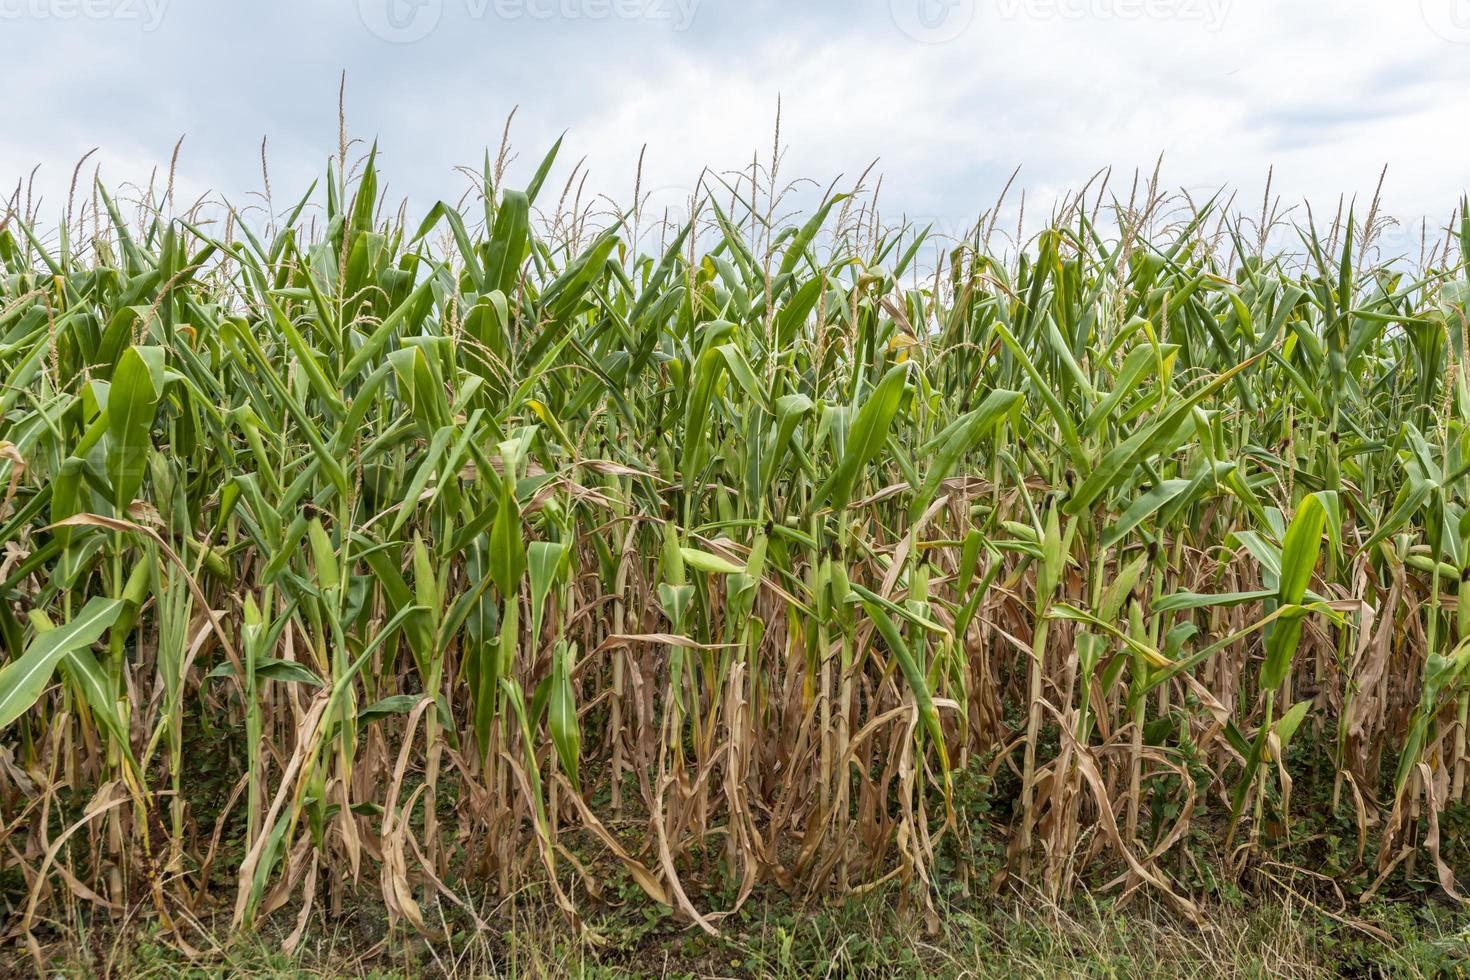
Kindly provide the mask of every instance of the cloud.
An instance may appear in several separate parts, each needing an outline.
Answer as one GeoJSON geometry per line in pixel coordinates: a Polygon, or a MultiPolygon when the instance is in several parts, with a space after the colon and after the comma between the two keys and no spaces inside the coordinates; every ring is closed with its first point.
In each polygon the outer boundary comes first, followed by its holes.
{"type": "MultiPolygon", "coordinates": [[[[1439,0],[1386,5],[1362,0],[882,0],[264,0],[249,5],[169,0],[155,30],[120,17],[58,19],[25,12],[83,0],[0,0],[0,49],[32,95],[0,103],[0,183],[11,186],[39,162],[49,199],[64,197],[75,160],[95,145],[108,181],[143,181],[187,132],[179,180],[191,192],[211,186],[236,199],[260,187],[259,142],[268,135],[273,186],[283,195],[307,184],[337,149],[337,76],[346,70],[348,122],[354,136],[379,140],[390,187],[420,208],[463,189],[455,165],[477,166],[515,105],[519,172],[528,170],[563,130],[568,136],[555,184],[585,155],[589,192],[627,201],[641,149],[647,145],[643,187],[670,201],[686,192],[704,167],[729,171],[769,158],[777,97],[782,98],[786,177],[853,178],[878,158],[886,210],[959,225],[990,205],[1015,167],[1037,210],[1106,166],[1123,176],[1165,154],[1165,179],[1197,189],[1229,185],[1256,196],[1274,164],[1277,190],[1289,199],[1367,195],[1388,162],[1387,206],[1406,216],[1447,213],[1465,189],[1463,101],[1470,60],[1439,0]]],[[[143,0],[90,0],[97,11],[143,0]]]]}

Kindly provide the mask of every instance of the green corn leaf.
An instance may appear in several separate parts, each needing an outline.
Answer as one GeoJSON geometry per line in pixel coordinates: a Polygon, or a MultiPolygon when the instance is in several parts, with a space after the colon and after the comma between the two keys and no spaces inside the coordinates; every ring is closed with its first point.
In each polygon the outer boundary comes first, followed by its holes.
{"type": "Polygon", "coordinates": [[[6,664],[0,671],[0,730],[8,727],[37,701],[49,683],[58,662],[71,651],[87,649],[99,639],[123,611],[124,602],[95,596],[72,620],[65,624],[37,635],[22,655],[6,664]]]}
{"type": "Polygon", "coordinates": [[[136,497],[147,471],[148,454],[152,447],[151,430],[164,387],[164,351],[158,347],[135,347],[127,349],[122,355],[114,372],[106,410],[108,440],[107,473],[112,486],[112,500],[118,516],[125,517],[128,507],[136,497]]]}
{"type": "Polygon", "coordinates": [[[890,368],[878,385],[858,409],[849,433],[846,450],[833,473],[813,495],[812,506],[830,505],[834,509],[844,509],[851,501],[853,491],[862,469],[877,457],[887,440],[900,407],[910,367],[907,362],[890,368]]]}
{"type": "Polygon", "coordinates": [[[931,739],[939,755],[943,769],[948,772],[948,757],[937,710],[933,702],[925,672],[918,664],[897,626],[884,609],[876,603],[864,600],[863,605],[866,612],[880,632],[893,655],[898,659],[901,671],[918,708],[920,720],[931,739]]]}

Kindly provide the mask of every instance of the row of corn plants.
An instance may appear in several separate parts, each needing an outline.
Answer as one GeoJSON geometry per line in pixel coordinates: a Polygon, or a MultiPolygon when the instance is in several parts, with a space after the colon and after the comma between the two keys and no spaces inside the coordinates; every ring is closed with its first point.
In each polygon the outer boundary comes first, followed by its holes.
{"type": "Polygon", "coordinates": [[[1192,825],[1217,830],[1233,870],[1266,861],[1292,829],[1292,771],[1327,772],[1333,808],[1357,825],[1359,865],[1382,880],[1417,863],[1457,896],[1440,817],[1469,800],[1470,570],[1470,389],[1463,369],[1470,214],[1418,265],[1374,253],[1375,219],[1301,225],[1289,250],[1216,203],[1170,217],[1157,195],[1063,207],[1037,236],[1000,244],[991,219],[956,241],[882,223],[861,186],[787,221],[767,171],[705,182],[680,221],[567,213],[548,204],[553,150],[522,190],[489,164],[470,195],[413,223],[383,201],[375,160],[340,161],[292,208],[263,216],[176,210],[171,194],[122,204],[101,186],[58,227],[13,210],[0,228],[0,883],[24,935],[60,909],[155,917],[187,947],[206,913],[248,930],[282,907],[335,909],[368,891],[395,920],[432,934],[450,904],[483,923],[480,896],[537,883],[574,920],[621,881],[708,931],[760,886],[839,894],[894,882],[930,902],[939,850],[958,833],[954,781],[977,767],[1013,789],[994,811],[1010,843],[1003,873],[1063,897],[1081,885],[1153,891],[1195,916],[1199,900],[1173,871],[1192,825]],[[198,774],[204,759],[228,768],[227,792],[205,795],[198,774]]]}

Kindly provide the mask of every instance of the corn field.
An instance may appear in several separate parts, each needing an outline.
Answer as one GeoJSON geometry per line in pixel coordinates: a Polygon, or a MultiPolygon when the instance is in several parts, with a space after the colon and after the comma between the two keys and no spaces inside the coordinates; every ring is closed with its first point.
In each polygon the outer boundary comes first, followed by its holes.
{"type": "Polygon", "coordinates": [[[1360,867],[1380,884],[1416,865],[1458,897],[1441,818],[1469,800],[1470,614],[1470,388],[1464,370],[1470,217],[1465,208],[1415,258],[1382,254],[1380,214],[1248,219],[1221,202],[1185,206],[1145,183],[1068,198],[1034,236],[997,231],[994,216],[952,239],[884,222],[863,183],[788,219],[774,165],[700,182],[683,216],[599,212],[544,187],[555,149],[523,190],[506,186],[504,153],[476,175],[474,192],[415,221],[385,203],[375,158],[338,159],[296,206],[250,216],[176,207],[171,188],[127,202],[87,187],[51,225],[13,205],[0,231],[0,881],[15,936],[60,917],[153,917],[187,949],[210,914],[248,931],[280,912],[297,941],[311,914],[370,896],[396,922],[433,936],[446,907],[493,927],[480,896],[540,887],[572,921],[628,893],[711,932],[758,888],[838,895],[898,884],[922,909],[942,876],[935,856],[965,832],[955,786],[978,771],[1006,790],[992,804],[1006,843],[1000,875],[1062,898],[1083,887],[1151,893],[1196,918],[1202,905],[1180,874],[1191,827],[1210,827],[1234,873],[1267,861],[1293,832],[1292,776],[1318,772],[1360,867]],[[202,790],[204,761],[228,769],[224,794],[202,790]]]}

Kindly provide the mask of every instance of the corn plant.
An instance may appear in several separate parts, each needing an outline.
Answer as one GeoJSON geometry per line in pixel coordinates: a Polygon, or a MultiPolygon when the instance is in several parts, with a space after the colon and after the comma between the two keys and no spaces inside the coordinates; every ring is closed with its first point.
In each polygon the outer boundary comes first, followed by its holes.
{"type": "Polygon", "coordinates": [[[1470,468],[1464,352],[1470,213],[1419,265],[1373,258],[1373,221],[1302,228],[1300,250],[1253,247],[1243,219],[1212,202],[1171,223],[1162,198],[1063,207],[1036,236],[993,246],[993,218],[944,249],[926,229],[884,226],[861,185],[789,224],[770,173],[702,187],[649,253],[637,218],[538,209],[557,148],[519,189],[488,163],[468,207],[439,203],[416,226],[383,205],[375,156],[333,162],[320,186],[265,223],[232,211],[214,224],[150,195],[128,217],[104,187],[60,230],[16,212],[0,228],[0,644],[0,869],[21,885],[22,930],[62,901],[109,913],[144,905],[186,946],[211,906],[246,930],[293,901],[307,914],[374,890],[394,920],[433,934],[426,905],[537,882],[574,921],[605,891],[608,867],[701,928],[719,929],[709,898],[728,885],[738,908],[761,883],[812,892],[862,891],[890,881],[929,902],[939,849],[968,819],[953,804],[956,775],[979,765],[1015,773],[1006,874],[1065,894],[1080,884],[1148,886],[1194,916],[1199,902],[1168,870],[1192,822],[1225,830],[1237,871],[1265,859],[1291,825],[1292,767],[1326,766],[1337,806],[1363,828],[1358,857],[1383,878],[1422,850],[1449,894],[1457,887],[1441,848],[1440,815],[1468,798],[1470,468]],[[224,803],[203,796],[195,764],[209,758],[232,774],[224,803]]]}

